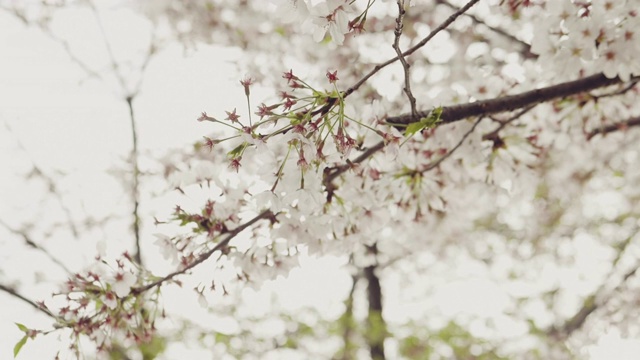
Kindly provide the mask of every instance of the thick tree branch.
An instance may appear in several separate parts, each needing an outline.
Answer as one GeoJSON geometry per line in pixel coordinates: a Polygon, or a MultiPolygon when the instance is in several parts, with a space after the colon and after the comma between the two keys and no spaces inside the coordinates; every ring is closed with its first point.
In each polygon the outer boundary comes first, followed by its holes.
{"type": "MultiPolygon", "coordinates": [[[[368,283],[367,291],[369,308],[368,311],[368,323],[367,340],[369,347],[372,360],[385,360],[384,341],[387,335],[386,324],[382,315],[383,308],[381,287],[380,280],[376,273],[377,265],[372,265],[364,268],[364,275],[368,283]]],[[[375,245],[369,248],[374,254],[378,252],[375,245]]]]}
{"type": "MultiPolygon", "coordinates": [[[[515,110],[551,100],[570,96],[604,87],[624,83],[619,77],[609,79],[603,74],[597,74],[577,80],[521,93],[516,95],[506,96],[494,99],[478,101],[471,103],[443,107],[440,119],[442,124],[458,121],[469,117],[486,115],[515,110]]],[[[387,122],[391,124],[406,125],[420,120],[420,118],[427,117],[431,111],[420,111],[417,116],[406,114],[388,118],[387,122]]]]}
{"type": "Polygon", "coordinates": [[[357,350],[356,346],[352,341],[352,337],[355,327],[355,323],[353,311],[353,306],[355,290],[359,279],[360,279],[360,275],[352,275],[352,286],[345,302],[345,311],[340,320],[342,327],[343,350],[340,359],[345,360],[355,359],[355,350],[357,350]]]}
{"type": "MultiPolygon", "coordinates": [[[[586,92],[600,88],[623,83],[618,77],[610,79],[602,74],[597,74],[588,77],[526,92],[520,94],[507,96],[465,104],[442,107],[441,121],[438,125],[450,123],[474,116],[486,116],[497,113],[522,109],[522,111],[515,115],[514,119],[528,111],[531,107],[541,103],[586,92]]],[[[332,182],[339,176],[350,169],[356,164],[364,161],[372,156],[386,145],[381,141],[364,152],[354,160],[340,166],[326,169],[323,182],[329,194],[336,189],[332,182]]],[[[387,118],[386,122],[390,124],[406,125],[429,115],[430,111],[419,111],[417,117],[407,114],[387,118]]],[[[638,78],[632,78],[631,82],[637,82],[638,78]]],[[[635,125],[635,122],[629,124],[635,125]]]]}

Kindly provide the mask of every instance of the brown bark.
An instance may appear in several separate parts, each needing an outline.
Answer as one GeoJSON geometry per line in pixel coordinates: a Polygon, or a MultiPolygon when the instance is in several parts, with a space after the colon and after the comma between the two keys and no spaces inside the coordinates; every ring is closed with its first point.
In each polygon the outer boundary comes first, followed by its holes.
{"type": "MultiPolygon", "coordinates": [[[[602,74],[596,74],[588,77],[551,86],[533,90],[514,95],[505,96],[493,99],[478,101],[471,103],[456,105],[442,107],[442,113],[440,118],[443,124],[449,123],[476,116],[485,116],[497,113],[516,110],[529,106],[590,91],[596,89],[604,87],[623,83],[622,79],[616,78],[610,79],[602,74]]],[[[426,111],[419,111],[415,117],[410,114],[399,115],[387,118],[387,122],[393,124],[400,124],[404,125],[418,121],[422,118],[429,116],[431,110],[426,111]]]]}
{"type": "MultiPolygon", "coordinates": [[[[383,308],[382,295],[380,280],[376,273],[377,265],[370,265],[363,270],[368,283],[367,293],[369,306],[368,313],[368,322],[367,341],[369,345],[371,358],[374,360],[385,360],[384,341],[386,337],[386,325],[382,313],[383,308]]],[[[375,245],[371,249],[376,252],[375,245]]]]}

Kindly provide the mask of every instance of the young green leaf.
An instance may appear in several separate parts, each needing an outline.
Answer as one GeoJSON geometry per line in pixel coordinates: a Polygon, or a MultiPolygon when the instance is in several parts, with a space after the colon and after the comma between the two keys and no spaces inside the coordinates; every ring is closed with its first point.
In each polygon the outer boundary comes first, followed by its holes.
{"type": "Polygon", "coordinates": [[[421,120],[422,121],[411,123],[406,127],[405,132],[405,136],[411,136],[427,127],[427,124],[421,120]]]}
{"type": "Polygon", "coordinates": [[[227,155],[232,158],[235,158],[241,155],[245,148],[248,144],[245,142],[242,143],[228,153],[227,155]]]}
{"type": "Polygon", "coordinates": [[[17,357],[18,354],[23,346],[27,341],[28,339],[28,335],[25,335],[22,339],[18,341],[14,347],[14,358],[17,357]]]}
{"type": "Polygon", "coordinates": [[[23,332],[28,333],[29,329],[24,325],[19,323],[15,323],[19,329],[23,332]]]}
{"type": "Polygon", "coordinates": [[[437,107],[432,110],[429,114],[429,116],[420,120],[421,123],[424,123],[427,128],[434,128],[440,121],[441,123],[441,116],[443,111],[442,107],[437,107]]]}

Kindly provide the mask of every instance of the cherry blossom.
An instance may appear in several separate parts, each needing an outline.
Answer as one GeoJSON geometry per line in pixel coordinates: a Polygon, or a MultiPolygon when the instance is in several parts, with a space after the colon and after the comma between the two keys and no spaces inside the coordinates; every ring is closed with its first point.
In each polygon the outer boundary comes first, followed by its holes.
{"type": "Polygon", "coordinates": [[[119,298],[123,298],[129,294],[133,285],[135,285],[137,278],[133,273],[126,271],[120,271],[114,275],[112,286],[113,290],[119,298]]]}
{"type": "Polygon", "coordinates": [[[323,40],[327,31],[331,37],[331,40],[338,45],[343,45],[345,34],[350,31],[349,26],[349,14],[351,10],[348,1],[342,0],[328,0],[319,2],[310,9],[311,17],[316,27],[313,36],[314,40],[318,42],[323,40]]]}
{"type": "MultiPolygon", "coordinates": [[[[360,291],[355,284],[365,278],[370,291],[377,280],[387,286],[396,278],[432,286],[424,277],[447,283],[447,274],[483,273],[509,292],[515,280],[533,284],[532,296],[508,295],[510,307],[499,318],[545,336],[526,346],[493,328],[494,338],[477,338],[497,348],[495,354],[516,357],[534,348],[553,359],[556,345],[562,347],[561,357],[580,356],[580,345],[609,320],[594,311],[589,320],[596,323],[582,334],[572,324],[595,300],[614,298],[618,289],[582,284],[585,274],[602,284],[609,271],[617,271],[615,286],[626,286],[624,250],[637,228],[635,179],[640,175],[637,164],[637,77],[640,73],[637,12],[632,1],[417,1],[273,0],[269,2],[164,2],[146,10],[154,22],[162,14],[178,40],[232,45],[244,50],[238,62],[239,73],[252,73],[234,84],[246,104],[225,104],[223,109],[207,109],[223,121],[204,112],[190,118],[203,129],[194,147],[161,161],[168,188],[181,200],[162,220],[156,220],[155,249],[172,267],[159,275],[128,253],[113,261],[103,250],[91,270],[72,274],[56,294],[64,304],[56,311],[50,310],[58,325],[105,347],[105,334],[138,345],[153,338],[156,322],[162,323],[160,299],[166,285],[189,283],[190,274],[206,271],[204,283],[189,284],[202,308],[224,314],[215,297],[236,297],[244,286],[259,290],[264,283],[290,273],[307,256],[342,256],[353,279],[355,297],[360,291]],[[597,265],[573,277],[564,273],[580,245],[600,247],[597,265]],[[552,315],[555,299],[565,296],[578,310],[552,315]],[[527,300],[547,310],[548,323],[529,314],[527,300]],[[547,273],[565,276],[539,285],[537,275],[547,273]],[[269,97],[257,98],[256,83],[271,89],[269,97]],[[570,283],[582,283],[581,292],[571,291],[570,283]],[[600,234],[601,240],[585,240],[585,234],[600,234]],[[529,349],[512,351],[514,343],[529,349]]],[[[495,320],[481,313],[469,317],[474,324],[493,324],[495,320]]],[[[388,297],[420,289],[405,283],[388,297]]],[[[377,345],[364,335],[359,340],[373,351],[377,345]]],[[[604,301],[596,306],[604,313],[616,307],[604,301]]],[[[409,324],[398,324],[399,332],[413,333],[409,324]]],[[[425,318],[441,314],[425,305],[425,318]]],[[[409,314],[409,323],[422,321],[416,314],[409,314]]],[[[369,309],[369,314],[386,315],[381,309],[369,309]]],[[[392,325],[380,333],[392,337],[392,325]]],[[[438,329],[429,329],[429,340],[438,329]]]]}

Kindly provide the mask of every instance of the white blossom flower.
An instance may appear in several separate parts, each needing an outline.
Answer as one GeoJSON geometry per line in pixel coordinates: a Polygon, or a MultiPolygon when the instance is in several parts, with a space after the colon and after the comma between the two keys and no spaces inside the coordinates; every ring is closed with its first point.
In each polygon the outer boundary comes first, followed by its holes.
{"type": "Polygon", "coordinates": [[[310,11],[316,28],[313,36],[315,41],[319,42],[323,40],[328,30],[332,41],[338,45],[342,45],[344,40],[344,34],[349,33],[349,19],[347,11],[349,10],[349,5],[343,0],[327,0],[326,2],[322,2],[312,7],[310,11]]]}
{"type": "Polygon", "coordinates": [[[114,277],[114,281],[111,285],[113,290],[119,298],[123,298],[129,294],[131,290],[131,287],[135,284],[137,279],[135,275],[130,272],[126,271],[119,271],[114,277]]]}
{"type": "Polygon", "coordinates": [[[301,0],[269,0],[270,3],[274,4],[276,9],[276,13],[279,14],[281,19],[287,22],[293,22],[304,23],[308,19],[309,15],[308,5],[305,1],[301,0]]]}
{"type": "Polygon", "coordinates": [[[171,240],[171,238],[163,234],[153,234],[157,238],[154,244],[160,247],[163,258],[172,262],[172,264],[177,264],[178,260],[178,252],[171,240]]]}
{"type": "Polygon", "coordinates": [[[105,305],[112,310],[116,308],[118,304],[117,300],[116,295],[113,291],[108,291],[104,294],[104,298],[102,300],[105,305]]]}
{"type": "Polygon", "coordinates": [[[208,308],[209,305],[207,300],[203,293],[202,292],[198,292],[198,301],[199,305],[203,308],[208,308]]]}

